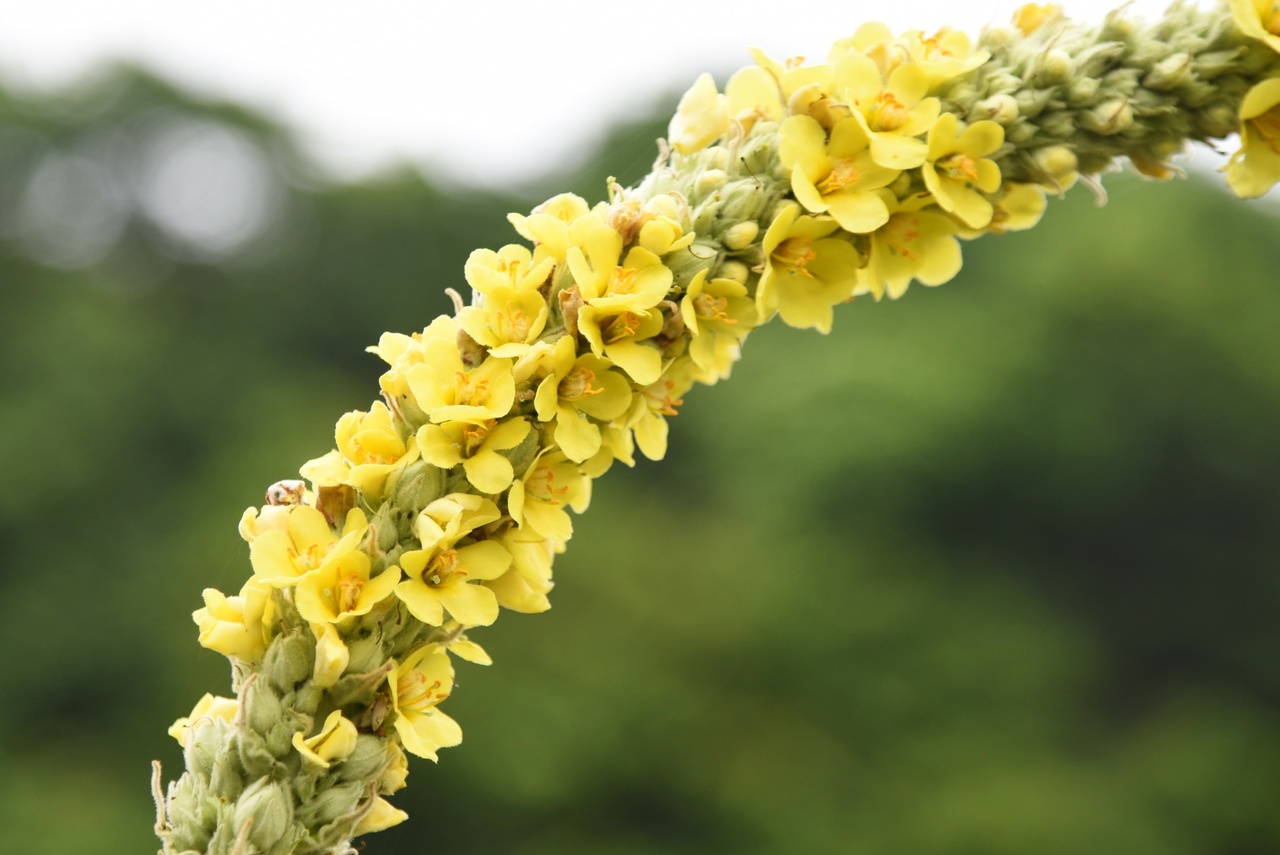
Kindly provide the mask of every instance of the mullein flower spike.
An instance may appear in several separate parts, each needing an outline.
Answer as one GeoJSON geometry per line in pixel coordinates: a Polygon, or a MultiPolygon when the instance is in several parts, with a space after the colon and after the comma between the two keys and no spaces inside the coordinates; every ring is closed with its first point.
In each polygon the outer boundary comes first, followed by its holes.
{"type": "Polygon", "coordinates": [[[765,56],[730,78],[723,92],[704,74],[681,100],[654,171],[633,189],[610,183],[607,200],[596,205],[566,193],[509,219],[522,243],[474,251],[462,271],[472,298],[412,335],[386,333],[371,351],[387,362],[378,402],[338,419],[333,450],[301,466],[302,481],[280,481],[239,521],[252,571],[235,596],[209,589],[194,616],[201,644],[230,658],[234,698],[206,696],[169,731],[185,749],[186,773],[163,792],[156,769],[157,829],[165,854],[348,853],[353,836],[399,824],[407,816],[385,799],[406,784],[406,753],[432,760],[462,739],[461,727],[442,709],[454,687],[454,658],[487,665],[489,657],[467,632],[494,622],[503,610],[547,610],[553,564],[590,501],[592,481],[618,462],[665,456],[668,424],[692,386],[725,379],[751,329],[779,314],[788,325],[830,331],[836,306],[861,296],[898,298],[911,284],[942,285],[961,269],[961,240],[1035,226],[1046,199],[1127,159],[1145,176],[1163,180],[1176,172],[1167,161],[1187,143],[1240,135],[1241,146],[1225,169],[1228,185],[1242,197],[1260,196],[1280,180],[1280,16],[1271,0],[1235,0],[1208,10],[1177,4],[1155,24],[1140,24],[1117,11],[1096,27],[1073,23],[1054,5],[1026,5],[1009,26],[988,28],[975,43],[955,30],[894,32],[868,23],[835,43],[823,64],[765,56]]]}

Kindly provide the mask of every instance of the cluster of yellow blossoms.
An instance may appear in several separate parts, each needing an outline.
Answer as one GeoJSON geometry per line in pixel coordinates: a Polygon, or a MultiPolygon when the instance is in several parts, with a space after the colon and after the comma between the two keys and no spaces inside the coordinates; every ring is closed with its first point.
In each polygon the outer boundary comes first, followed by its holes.
{"type": "MultiPolygon", "coordinates": [[[[189,774],[158,797],[166,852],[339,852],[352,836],[396,824],[406,816],[383,799],[406,782],[406,752],[430,759],[462,739],[459,725],[439,708],[454,685],[452,656],[487,665],[488,656],[465,632],[494,623],[502,608],[533,613],[547,609],[554,561],[574,532],[570,512],[587,508],[592,482],[618,460],[632,466],[636,449],[653,460],[666,454],[667,423],[692,385],[726,378],[748,332],[775,315],[792,326],[830,331],[834,306],[862,295],[899,297],[913,280],[935,286],[952,278],[961,266],[960,239],[1030,227],[1042,216],[1046,190],[1059,193],[1079,177],[1072,146],[1028,134],[1025,120],[1057,102],[1050,85],[990,71],[994,51],[1023,38],[1042,71],[1058,60],[1046,46],[1066,24],[1056,6],[1026,6],[1006,31],[989,33],[978,50],[958,31],[895,33],[871,23],[834,45],[824,65],[761,55],[719,90],[706,75],[681,100],[663,157],[649,178],[631,191],[612,184],[608,201],[597,205],[563,194],[510,221],[525,243],[473,252],[463,271],[473,297],[413,335],[387,334],[371,350],[387,363],[379,402],[338,420],[335,450],[302,466],[303,481],[280,481],[239,523],[254,573],[235,597],[209,588],[195,617],[203,645],[232,659],[236,698],[207,697],[170,731],[185,748],[189,774]],[[1004,90],[976,89],[978,74],[985,81],[1013,80],[1004,90]],[[1020,164],[1012,181],[1000,163],[1020,164]]],[[[1280,81],[1273,62],[1254,61],[1256,78],[1238,102],[1243,147],[1228,167],[1228,181],[1242,195],[1258,195],[1280,179],[1280,81]]],[[[1057,136],[1087,133],[1122,152],[1136,110],[1104,92],[1057,136]]],[[[1270,0],[1232,0],[1238,40],[1280,49],[1280,15],[1270,0]]],[[[1169,77],[1176,62],[1154,54],[1143,59],[1169,77]]],[[[1142,147],[1132,157],[1146,173],[1160,173],[1142,147]]]]}

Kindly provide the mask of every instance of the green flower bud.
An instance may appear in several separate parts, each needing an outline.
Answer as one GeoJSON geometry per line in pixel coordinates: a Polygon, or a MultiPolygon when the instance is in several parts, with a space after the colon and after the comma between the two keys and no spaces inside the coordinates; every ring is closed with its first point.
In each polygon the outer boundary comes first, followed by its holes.
{"type": "Polygon", "coordinates": [[[1223,137],[1235,131],[1238,126],[1236,111],[1226,104],[1218,102],[1201,112],[1201,122],[1208,135],[1216,137],[1223,137]]]}
{"type": "Polygon", "coordinates": [[[1039,123],[1040,130],[1049,137],[1066,138],[1073,134],[1076,129],[1075,117],[1072,113],[1065,111],[1048,113],[1042,117],[1039,123]]]}
{"type": "Polygon", "coordinates": [[[1081,106],[1092,102],[1097,95],[1099,88],[1099,79],[1091,77],[1080,77],[1070,83],[1066,92],[1067,101],[1073,106],[1081,106]]]}
{"type": "Polygon", "coordinates": [[[1004,126],[1008,126],[1019,117],[1020,113],[1017,100],[1011,95],[1001,93],[982,100],[976,103],[969,117],[969,121],[992,120],[1004,126]]]}
{"type": "Polygon", "coordinates": [[[1075,69],[1075,63],[1069,54],[1062,50],[1054,48],[1046,51],[1038,57],[1031,73],[1031,78],[1036,86],[1051,86],[1063,83],[1070,79],[1075,69]]]}
{"type": "MultiPolygon", "coordinates": [[[[395,485],[392,495],[392,504],[405,511],[417,512],[435,500],[446,494],[447,475],[444,471],[422,460],[418,460],[406,467],[395,485]]],[[[379,532],[379,544],[383,542],[381,532],[379,532]]]]}
{"type": "Polygon", "coordinates": [[[187,742],[184,752],[185,767],[192,773],[206,779],[211,772],[216,759],[229,735],[230,729],[225,722],[208,717],[203,717],[195,720],[188,725],[186,738],[187,742]]]}
{"type": "Polygon", "coordinates": [[[232,826],[238,835],[247,821],[251,823],[247,839],[262,852],[288,852],[292,849],[279,849],[292,823],[293,806],[291,796],[281,785],[261,778],[249,786],[237,801],[232,820],[232,826]]]}
{"type": "Polygon", "coordinates": [[[1134,123],[1134,116],[1128,98],[1117,98],[1106,102],[1095,108],[1084,112],[1080,117],[1081,126],[1088,130],[1101,135],[1113,135],[1129,129],[1134,123]]]}
{"type": "Polygon", "coordinates": [[[730,250],[740,250],[752,245],[759,233],[759,227],[757,223],[748,220],[739,222],[725,230],[721,236],[723,244],[730,250]]]}
{"type": "Polygon", "coordinates": [[[310,677],[314,667],[314,638],[308,632],[286,635],[277,637],[268,647],[261,666],[261,673],[269,679],[276,690],[282,693],[291,691],[298,685],[310,677]]]}
{"type": "Polygon", "coordinates": [[[362,799],[370,788],[366,782],[353,781],[334,785],[321,792],[298,810],[298,820],[308,828],[319,828],[344,819],[353,823],[360,812],[362,799]]]}
{"type": "Polygon", "coordinates": [[[1211,80],[1224,73],[1234,70],[1242,49],[1236,49],[1201,53],[1196,56],[1192,63],[1192,68],[1196,76],[1205,80],[1211,80]]]}
{"type": "Polygon", "coordinates": [[[165,805],[165,811],[170,831],[166,841],[168,850],[180,852],[189,850],[199,852],[204,851],[217,824],[218,812],[217,799],[210,798],[200,780],[193,775],[187,774],[170,786],[165,805]]]}
{"type": "Polygon", "coordinates": [[[720,278],[725,278],[730,279],[745,285],[750,277],[750,270],[745,263],[735,260],[729,260],[722,264],[718,273],[720,278]]]}
{"type": "Polygon", "coordinates": [[[360,734],[357,738],[355,746],[351,753],[337,768],[337,774],[344,781],[358,781],[365,782],[376,779],[382,775],[390,760],[386,741],[372,734],[360,734]]]}
{"type": "Polygon", "coordinates": [[[721,187],[728,181],[729,177],[726,172],[720,169],[709,169],[700,173],[694,181],[694,195],[700,198],[709,195],[721,187]]]}
{"type": "Polygon", "coordinates": [[[1143,86],[1149,89],[1157,91],[1166,91],[1176,88],[1188,78],[1192,68],[1192,56],[1187,53],[1175,53],[1158,62],[1143,79],[1143,86]]]}

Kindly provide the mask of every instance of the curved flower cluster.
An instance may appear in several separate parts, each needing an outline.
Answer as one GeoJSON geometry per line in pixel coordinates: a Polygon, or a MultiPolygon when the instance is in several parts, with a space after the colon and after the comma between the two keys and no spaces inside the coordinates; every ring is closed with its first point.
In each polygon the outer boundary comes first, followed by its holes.
{"type": "Polygon", "coordinates": [[[493,623],[504,609],[535,613],[549,608],[553,564],[591,498],[592,481],[616,462],[665,456],[668,424],[690,387],[727,378],[747,333],[776,314],[792,326],[830,331],[834,306],[862,295],[899,297],[913,280],[937,286],[961,268],[960,240],[1031,227],[1042,216],[1046,189],[1059,192],[1086,172],[1075,151],[1130,156],[1143,173],[1164,176],[1164,145],[1121,132],[1137,121],[1158,140],[1204,136],[1201,120],[1163,127],[1143,112],[1146,93],[1178,91],[1209,114],[1228,102],[1243,144],[1227,169],[1228,182],[1240,195],[1258,195],[1280,180],[1280,25],[1269,0],[1232,0],[1233,27],[1215,12],[1197,54],[1132,30],[1077,31],[1053,6],[1024,6],[1012,27],[988,31],[977,46],[957,31],[895,33],[871,23],[835,44],[823,65],[756,55],[757,64],[734,75],[722,91],[705,75],[686,93],[670,126],[670,145],[650,176],[633,190],[610,185],[608,201],[593,206],[575,195],[560,195],[509,220],[521,242],[473,252],[463,270],[472,298],[412,335],[386,333],[371,350],[385,362],[380,401],[338,419],[334,449],[302,466],[303,481],[282,481],[240,519],[253,573],[236,596],[208,589],[195,616],[201,645],[230,657],[236,698],[206,697],[170,731],[185,749],[188,773],[157,798],[166,852],[342,852],[352,836],[394,825],[406,816],[384,799],[405,784],[408,753],[430,759],[461,740],[460,726],[440,708],[454,687],[453,657],[488,665],[489,657],[466,633],[493,623]],[[1053,46],[1074,40],[1110,51],[1095,84],[1062,76],[1086,64],[1053,46]],[[1211,75],[1220,80],[1211,98],[1194,95],[1211,75]]]}

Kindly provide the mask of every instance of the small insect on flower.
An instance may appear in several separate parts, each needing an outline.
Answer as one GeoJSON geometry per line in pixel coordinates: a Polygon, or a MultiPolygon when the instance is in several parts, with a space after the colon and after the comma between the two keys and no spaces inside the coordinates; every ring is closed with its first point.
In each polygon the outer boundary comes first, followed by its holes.
{"type": "Polygon", "coordinates": [[[266,492],[266,504],[274,506],[282,506],[298,504],[302,502],[306,484],[300,480],[282,480],[271,485],[266,492]]]}

